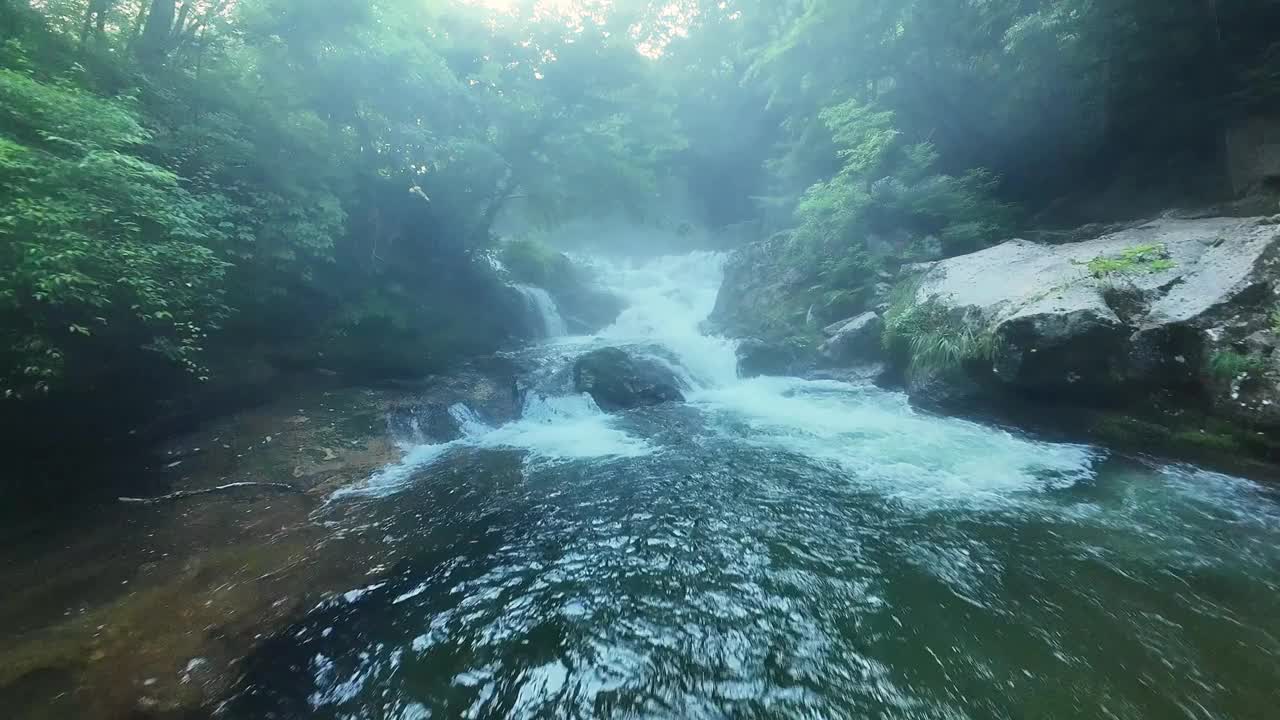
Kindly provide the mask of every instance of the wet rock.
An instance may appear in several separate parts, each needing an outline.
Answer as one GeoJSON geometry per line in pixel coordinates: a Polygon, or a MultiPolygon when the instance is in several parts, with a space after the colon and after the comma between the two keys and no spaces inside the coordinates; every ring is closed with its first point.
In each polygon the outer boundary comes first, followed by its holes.
{"type": "Polygon", "coordinates": [[[737,348],[738,368],[739,375],[744,378],[764,376],[786,376],[801,375],[814,364],[813,350],[809,344],[799,340],[770,341],[757,338],[749,338],[741,342],[737,348]]]}
{"type": "Polygon", "coordinates": [[[611,325],[625,308],[625,302],[614,293],[600,286],[590,271],[566,255],[541,244],[527,241],[513,240],[506,243],[502,257],[511,280],[545,290],[552,297],[571,334],[593,334],[611,325]]]}
{"type": "Polygon", "coordinates": [[[655,361],[634,357],[617,348],[607,348],[584,355],[574,364],[574,386],[576,391],[589,394],[602,409],[609,412],[685,400],[674,372],[655,361]]]}
{"type": "Polygon", "coordinates": [[[1191,219],[1168,217],[1128,226],[1086,241],[1050,245],[1017,239],[973,254],[915,267],[920,272],[916,303],[937,303],[948,317],[963,318],[975,333],[990,333],[992,350],[977,371],[933,378],[912,393],[944,396],[949,393],[937,389],[951,378],[964,395],[975,378],[994,391],[1098,405],[1135,404],[1157,392],[1172,393],[1188,405],[1209,402],[1218,413],[1267,427],[1280,427],[1280,416],[1270,409],[1280,403],[1280,370],[1270,350],[1276,334],[1273,318],[1280,289],[1280,231],[1261,220],[1223,217],[1191,219]]]}
{"type": "Polygon", "coordinates": [[[825,364],[832,366],[843,366],[877,362],[883,358],[884,353],[882,339],[884,328],[884,320],[875,312],[867,312],[853,318],[828,326],[823,332],[829,339],[820,347],[819,352],[825,364]]]}
{"type": "Polygon", "coordinates": [[[982,402],[985,388],[964,372],[951,372],[933,370],[909,374],[906,379],[906,388],[912,405],[930,410],[962,412],[982,402]]]}
{"type": "Polygon", "coordinates": [[[803,297],[804,271],[797,263],[784,261],[790,238],[786,233],[741,248],[733,253],[725,263],[724,281],[708,324],[711,331],[737,337],[775,338],[786,337],[806,324],[811,306],[798,303],[796,299],[803,297]]]}
{"type": "Polygon", "coordinates": [[[446,374],[435,375],[410,384],[401,384],[410,393],[388,411],[388,423],[393,435],[400,439],[419,442],[447,442],[463,436],[467,423],[479,422],[494,426],[507,423],[520,417],[521,401],[517,385],[518,370],[512,362],[499,356],[466,362],[446,374]]]}
{"type": "Polygon", "coordinates": [[[600,331],[614,323],[625,308],[625,302],[615,294],[596,286],[584,279],[580,279],[573,283],[553,290],[552,293],[571,333],[576,334],[589,335],[600,331]]]}

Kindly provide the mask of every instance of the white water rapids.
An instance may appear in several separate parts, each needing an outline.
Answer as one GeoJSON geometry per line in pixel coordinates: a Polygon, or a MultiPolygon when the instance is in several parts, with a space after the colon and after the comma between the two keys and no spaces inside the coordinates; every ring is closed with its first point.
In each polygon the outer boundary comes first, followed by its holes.
{"type": "MultiPolygon", "coordinates": [[[[563,337],[563,323],[548,293],[536,288],[521,289],[542,310],[550,338],[533,351],[546,372],[566,367],[585,352],[602,347],[626,347],[670,366],[687,387],[688,406],[700,412],[712,427],[748,428],[747,442],[839,465],[861,482],[876,485],[887,495],[923,502],[990,503],[1023,492],[1070,485],[1088,477],[1097,453],[1084,446],[1037,442],[973,422],[916,413],[903,395],[866,385],[787,378],[738,378],[735,341],[702,332],[715,303],[722,278],[723,255],[699,252],[633,263],[590,262],[605,285],[624,298],[628,306],[613,325],[593,336],[563,337]]],[[[483,424],[462,405],[451,409],[465,431],[462,438],[448,443],[407,445],[403,460],[357,486],[340,490],[337,497],[398,493],[415,473],[459,448],[512,448],[527,451],[530,463],[629,458],[662,451],[661,447],[628,431],[617,417],[603,413],[587,395],[568,394],[550,396],[535,392],[528,395],[521,420],[496,428],[483,424]]]]}
{"type": "Polygon", "coordinates": [[[1270,718],[1280,669],[1280,496],[1273,487],[1188,466],[1122,456],[1091,446],[1044,442],[996,427],[915,411],[901,394],[866,385],[788,377],[739,379],[733,341],[701,332],[721,282],[721,257],[694,253],[639,263],[595,263],[597,272],[629,305],[614,325],[591,337],[554,337],[518,352],[527,397],[521,419],[494,427],[460,404],[450,410],[463,436],[449,443],[409,442],[401,461],[338,493],[322,512],[327,524],[374,547],[369,583],[324,601],[246,666],[246,691],[229,707],[227,718],[615,718],[1095,718],[1270,718]],[[670,365],[685,385],[686,402],[606,415],[589,398],[567,391],[566,371],[585,351],[616,346],[670,365]]]}

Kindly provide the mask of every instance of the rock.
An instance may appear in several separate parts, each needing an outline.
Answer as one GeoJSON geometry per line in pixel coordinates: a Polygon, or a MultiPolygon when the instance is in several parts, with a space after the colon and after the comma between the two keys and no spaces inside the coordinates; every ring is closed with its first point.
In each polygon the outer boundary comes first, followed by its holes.
{"type": "MultiPolygon", "coordinates": [[[[1230,396],[1230,388],[1217,388],[1206,381],[1214,356],[1253,336],[1252,350],[1242,345],[1240,351],[1260,356],[1266,345],[1255,335],[1274,336],[1270,315],[1276,309],[1280,277],[1280,231],[1255,219],[1165,217],[1151,222],[1135,224],[1086,241],[1053,245],[1014,240],[976,253],[915,267],[922,272],[914,301],[939,303],[948,317],[963,318],[978,331],[992,333],[993,351],[987,369],[997,388],[1043,397],[1058,397],[1072,402],[1115,403],[1160,390],[1230,396]]],[[[1269,371],[1254,373],[1272,380],[1256,384],[1271,390],[1249,395],[1248,405],[1265,410],[1280,402],[1274,362],[1269,371]]],[[[1253,412],[1249,418],[1276,425],[1275,414],[1253,412]]]]}
{"type": "Polygon", "coordinates": [[[439,443],[455,440],[463,435],[467,424],[477,422],[497,426],[519,418],[521,406],[516,377],[517,369],[511,361],[497,356],[477,359],[461,364],[447,374],[431,376],[423,380],[397,384],[409,394],[388,411],[388,428],[397,439],[402,441],[439,443]]]}
{"type": "Polygon", "coordinates": [[[888,374],[889,367],[883,363],[864,363],[852,367],[830,368],[820,368],[804,373],[803,377],[810,380],[827,380],[855,384],[882,384],[893,380],[888,374]]]}
{"type": "Polygon", "coordinates": [[[930,371],[911,374],[906,378],[907,391],[912,405],[930,410],[951,411],[965,411],[982,402],[983,398],[983,387],[963,373],[951,373],[930,371]]]}
{"type": "Polygon", "coordinates": [[[741,342],[737,349],[739,375],[744,378],[763,376],[784,376],[801,375],[814,364],[812,347],[801,341],[769,341],[757,338],[749,338],[741,342]]]}
{"type": "Polygon", "coordinates": [[[576,391],[589,394],[602,409],[608,412],[683,401],[684,397],[674,372],[654,361],[636,358],[617,348],[606,348],[586,354],[574,364],[574,386],[576,391]]]}
{"type": "Polygon", "coordinates": [[[611,325],[625,308],[625,302],[615,294],[599,286],[589,268],[584,267],[565,254],[538,243],[526,241],[508,241],[503,251],[503,256],[510,279],[518,283],[544,290],[551,296],[569,331],[574,334],[593,334],[611,325]]]}
{"type": "Polygon", "coordinates": [[[819,352],[824,362],[834,366],[849,365],[879,361],[883,356],[882,336],[884,329],[884,320],[874,312],[867,312],[854,318],[834,324],[823,331],[829,338],[821,347],[819,352]]]}
{"type": "Polygon", "coordinates": [[[708,324],[710,331],[743,338],[770,338],[785,337],[807,324],[810,304],[796,301],[803,296],[804,278],[803,269],[784,259],[790,239],[785,233],[740,248],[731,254],[725,265],[724,280],[708,324]]]}
{"type": "Polygon", "coordinates": [[[613,324],[625,308],[625,302],[614,293],[597,287],[579,276],[574,282],[552,289],[551,293],[571,333],[585,335],[594,334],[613,324]]]}

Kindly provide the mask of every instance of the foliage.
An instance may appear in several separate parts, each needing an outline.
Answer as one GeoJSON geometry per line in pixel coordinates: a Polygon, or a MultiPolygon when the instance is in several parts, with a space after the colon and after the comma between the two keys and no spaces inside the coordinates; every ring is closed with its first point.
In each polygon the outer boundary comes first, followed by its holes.
{"type": "Polygon", "coordinates": [[[956,316],[935,298],[918,300],[918,283],[908,279],[895,289],[891,306],[885,317],[884,345],[890,355],[906,366],[909,378],[954,372],[972,361],[991,361],[995,350],[994,329],[956,316]]]}
{"type": "MultiPolygon", "coordinates": [[[[849,100],[820,112],[842,166],[833,178],[816,183],[805,192],[796,206],[798,261],[819,267],[817,289],[829,305],[833,299],[869,298],[868,286],[875,282],[875,273],[892,262],[902,262],[918,252],[926,238],[935,241],[945,256],[973,251],[1004,237],[1013,222],[1011,209],[994,199],[995,180],[984,171],[971,171],[958,178],[936,172],[938,154],[930,143],[906,143],[893,123],[893,113],[849,100]]],[[[861,303],[853,302],[844,312],[857,312],[861,303]]]]}
{"type": "Polygon", "coordinates": [[[1228,382],[1233,381],[1245,375],[1260,373],[1265,370],[1265,362],[1260,358],[1229,350],[1215,353],[1210,360],[1209,368],[1212,376],[1220,382],[1228,382]]]}
{"type": "Polygon", "coordinates": [[[1169,256],[1166,246],[1162,244],[1148,244],[1127,249],[1115,256],[1100,256],[1086,263],[1087,270],[1095,279],[1104,280],[1111,278],[1144,274],[1154,274],[1175,268],[1176,264],[1169,256]]]}
{"type": "MultiPolygon", "coordinates": [[[[1008,236],[1022,214],[1055,206],[1060,197],[1129,177],[1135,186],[1218,181],[1227,119],[1276,106],[1275,3],[916,0],[620,0],[584,13],[570,4],[522,2],[503,9],[473,2],[252,0],[170,3],[103,0],[0,3],[0,310],[5,342],[0,386],[18,395],[141,363],[158,351],[201,378],[201,347],[226,348],[280,335],[324,337],[336,327],[375,328],[362,343],[373,356],[407,332],[454,344],[459,333],[427,334],[420,318],[459,295],[457,269],[492,245],[499,217],[547,227],[581,215],[623,216],[644,223],[671,213],[699,225],[760,221],[761,233],[796,227],[787,275],[801,278],[794,306],[777,310],[791,321],[813,307],[839,315],[876,303],[879,279],[906,263],[973,251],[1008,236]]],[[[917,345],[922,362],[982,353],[983,334],[942,324],[917,345]]],[[[1168,269],[1169,259],[1151,250],[1089,263],[1097,278],[1168,269]]],[[[510,265],[536,278],[549,267],[539,250],[517,245],[510,265]]]]}
{"type": "Polygon", "coordinates": [[[160,353],[199,379],[209,375],[200,356],[206,346],[274,339],[361,338],[350,345],[374,359],[411,338],[430,338],[441,357],[486,333],[494,344],[504,337],[478,302],[460,309],[442,307],[487,287],[467,268],[471,254],[490,245],[498,215],[519,203],[527,216],[549,224],[586,212],[647,214],[675,156],[688,145],[673,118],[674,95],[631,41],[630,25],[657,17],[646,10],[574,32],[536,15],[498,24],[471,5],[385,0],[317,5],[304,0],[252,0],[185,3],[62,0],[3,7],[0,18],[0,120],[0,319],[3,323],[0,387],[9,396],[91,383],[96,375],[139,368],[145,351],[160,353]],[[436,332],[446,316],[485,316],[484,322],[457,321],[464,331],[436,332]]]}
{"type": "Polygon", "coordinates": [[[566,258],[560,253],[541,241],[531,238],[513,238],[503,243],[500,254],[501,262],[515,280],[522,283],[547,288],[557,287],[564,279],[564,275],[571,270],[566,258]]]}
{"type": "Polygon", "coordinates": [[[203,204],[182,188],[176,175],[131,153],[149,137],[125,103],[102,100],[72,86],[43,83],[12,71],[0,70],[0,203],[0,314],[5,352],[0,363],[0,380],[5,396],[21,396],[32,391],[47,391],[61,376],[67,363],[113,342],[129,342],[171,358],[196,375],[203,375],[199,355],[205,336],[226,314],[221,286],[226,266],[211,248],[224,239],[208,222],[203,204]]]}

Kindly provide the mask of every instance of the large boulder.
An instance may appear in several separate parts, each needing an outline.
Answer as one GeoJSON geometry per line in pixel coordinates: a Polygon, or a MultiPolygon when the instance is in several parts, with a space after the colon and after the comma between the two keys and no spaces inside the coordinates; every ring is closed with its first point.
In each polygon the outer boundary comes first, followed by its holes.
{"type": "Polygon", "coordinates": [[[521,284],[545,290],[554,301],[568,331],[574,334],[593,334],[612,324],[625,308],[625,302],[615,294],[600,286],[591,272],[568,256],[543,243],[528,239],[507,239],[500,249],[500,260],[510,279],[521,284]]]}
{"type": "Polygon", "coordinates": [[[682,401],[684,397],[674,372],[656,361],[637,358],[617,348],[606,348],[586,354],[575,363],[573,371],[575,391],[590,395],[601,409],[609,412],[682,401]]]}
{"type": "Polygon", "coordinates": [[[710,330],[736,337],[778,338],[787,336],[806,324],[810,308],[797,302],[804,284],[804,268],[785,259],[790,237],[781,233],[769,239],[741,247],[730,255],[724,266],[724,278],[715,307],[709,319],[710,330]]]}
{"type": "Polygon", "coordinates": [[[1039,396],[1054,396],[1076,401],[1118,402],[1160,389],[1213,398],[1213,404],[1233,413],[1247,411],[1250,420],[1276,424],[1275,406],[1280,403],[1274,343],[1280,272],[1280,233],[1271,219],[1208,218],[1190,219],[1164,218],[1119,229],[1086,241],[1054,245],[1015,240],[976,253],[921,266],[913,303],[936,303],[943,315],[962,319],[976,332],[991,338],[991,353],[981,361],[995,386],[1039,396]],[[1246,383],[1214,382],[1225,375],[1245,375],[1246,383]]]}
{"type": "Polygon", "coordinates": [[[828,338],[819,349],[823,362],[830,366],[846,366],[878,362],[884,356],[882,337],[885,328],[883,319],[874,312],[866,312],[856,317],[830,325],[822,331],[828,338]]]}

